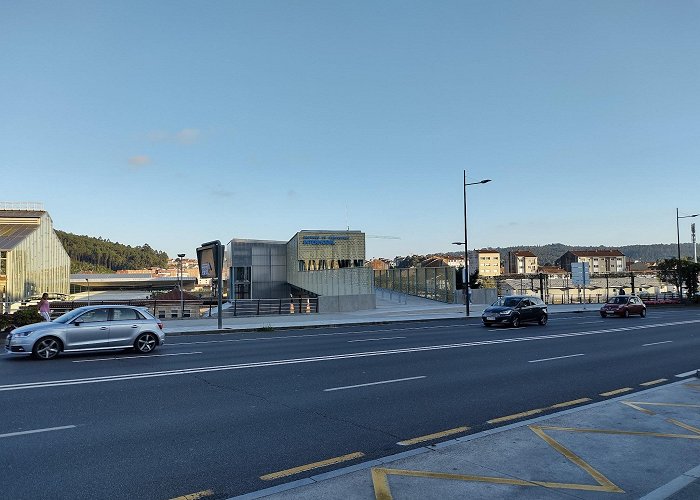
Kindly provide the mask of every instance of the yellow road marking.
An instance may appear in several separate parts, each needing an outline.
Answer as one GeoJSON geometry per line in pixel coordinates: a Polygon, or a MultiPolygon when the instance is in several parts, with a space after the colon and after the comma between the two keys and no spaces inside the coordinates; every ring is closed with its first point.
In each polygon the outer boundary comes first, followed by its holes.
{"type": "Polygon", "coordinates": [[[323,467],[334,464],[352,460],[363,457],[365,455],[360,452],[357,452],[325,460],[280,471],[261,476],[260,479],[267,481],[281,478],[314,469],[323,467]]]}
{"type": "Polygon", "coordinates": [[[633,390],[632,388],[626,387],[628,388],[623,388],[603,393],[600,393],[600,396],[609,396],[623,393],[628,392],[633,390]]]}
{"type": "Polygon", "coordinates": [[[656,414],[652,411],[642,407],[638,406],[639,403],[624,401],[621,402],[621,403],[630,407],[637,410],[649,415],[653,415],[656,414]]]}
{"type": "Polygon", "coordinates": [[[659,379],[643,383],[639,384],[642,386],[649,386],[661,383],[666,381],[669,379],[661,378],[663,379],[659,379]]]}
{"type": "Polygon", "coordinates": [[[555,430],[568,432],[618,435],[643,436],[666,438],[700,440],[700,434],[696,435],[665,433],[660,433],[640,431],[629,431],[610,429],[575,428],[551,426],[538,426],[539,428],[547,430],[555,430]]]}
{"type": "Polygon", "coordinates": [[[410,439],[398,442],[397,444],[403,446],[409,446],[418,443],[432,440],[455,434],[466,432],[471,428],[464,426],[463,427],[459,427],[431,434],[410,439]]]}
{"type": "Polygon", "coordinates": [[[170,499],[173,500],[198,500],[205,497],[210,496],[214,494],[213,490],[204,490],[199,492],[189,494],[170,499]]]}
{"type": "Polygon", "coordinates": [[[700,429],[676,420],[674,419],[670,419],[669,417],[668,421],[685,429],[700,435],[700,429]]]}
{"type": "Polygon", "coordinates": [[[492,424],[520,418],[540,413],[544,410],[541,409],[535,409],[529,411],[497,418],[496,419],[488,420],[487,423],[492,424]]]}
{"type": "Polygon", "coordinates": [[[574,400],[556,404],[549,407],[550,408],[554,409],[555,408],[560,408],[574,405],[590,401],[592,400],[589,398],[582,398],[580,399],[574,400]]]}

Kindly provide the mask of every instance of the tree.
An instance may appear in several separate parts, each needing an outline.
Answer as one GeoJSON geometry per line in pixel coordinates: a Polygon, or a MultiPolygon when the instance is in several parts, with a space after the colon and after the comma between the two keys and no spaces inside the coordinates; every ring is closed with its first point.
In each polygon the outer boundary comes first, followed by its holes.
{"type": "Polygon", "coordinates": [[[657,275],[661,281],[669,282],[680,288],[682,284],[689,298],[698,292],[699,283],[698,280],[698,275],[700,272],[700,264],[682,259],[680,262],[680,269],[678,259],[665,259],[657,263],[657,275]],[[680,273],[680,282],[679,278],[680,273]]]}

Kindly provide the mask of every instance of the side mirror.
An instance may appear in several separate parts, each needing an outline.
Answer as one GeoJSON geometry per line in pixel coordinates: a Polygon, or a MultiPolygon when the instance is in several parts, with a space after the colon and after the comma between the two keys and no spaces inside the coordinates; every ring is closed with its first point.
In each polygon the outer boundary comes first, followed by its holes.
{"type": "Polygon", "coordinates": [[[80,326],[83,322],[79,320],[77,320],[73,322],[73,325],[77,327],[78,326],[80,326]]]}

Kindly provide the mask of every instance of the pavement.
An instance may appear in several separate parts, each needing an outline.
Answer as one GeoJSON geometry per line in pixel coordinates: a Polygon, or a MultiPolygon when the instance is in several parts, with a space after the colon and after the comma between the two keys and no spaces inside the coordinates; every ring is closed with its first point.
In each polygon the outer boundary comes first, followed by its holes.
{"type": "MultiPolygon", "coordinates": [[[[431,444],[377,460],[361,462],[361,457],[340,457],[316,464],[320,474],[236,497],[240,500],[263,498],[273,500],[305,499],[412,500],[456,498],[557,499],[640,498],[646,500],[700,500],[700,378],[693,372],[679,375],[676,380],[650,380],[638,388],[625,388],[609,394],[610,399],[590,404],[580,399],[514,416],[513,420],[560,408],[558,412],[454,439],[426,436],[431,444]],[[348,460],[349,466],[323,473],[324,466],[348,460]]],[[[465,306],[444,304],[413,297],[378,296],[377,309],[368,311],[256,317],[224,317],[219,331],[217,317],[197,319],[164,321],[166,334],[173,335],[399,322],[465,318],[465,306]]],[[[600,305],[593,304],[549,305],[549,314],[573,313],[596,314],[600,305]]],[[[479,321],[485,305],[470,306],[469,321],[479,321]]]]}

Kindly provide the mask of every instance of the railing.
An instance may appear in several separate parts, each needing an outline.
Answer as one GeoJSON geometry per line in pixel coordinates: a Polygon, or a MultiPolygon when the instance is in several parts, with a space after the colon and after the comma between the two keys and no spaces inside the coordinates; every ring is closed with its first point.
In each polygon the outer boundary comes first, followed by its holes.
{"type": "MultiPolygon", "coordinates": [[[[87,305],[129,305],[147,308],[153,315],[160,319],[180,319],[210,317],[215,317],[217,313],[217,305],[215,301],[189,300],[180,301],[151,299],[132,299],[130,300],[119,300],[99,301],[95,300],[67,301],[54,301],[50,302],[51,310],[51,316],[55,318],[68,311],[87,305]]],[[[318,313],[318,298],[286,298],[282,299],[238,299],[225,303],[226,308],[222,310],[222,317],[303,314],[313,314],[318,313]]]]}

